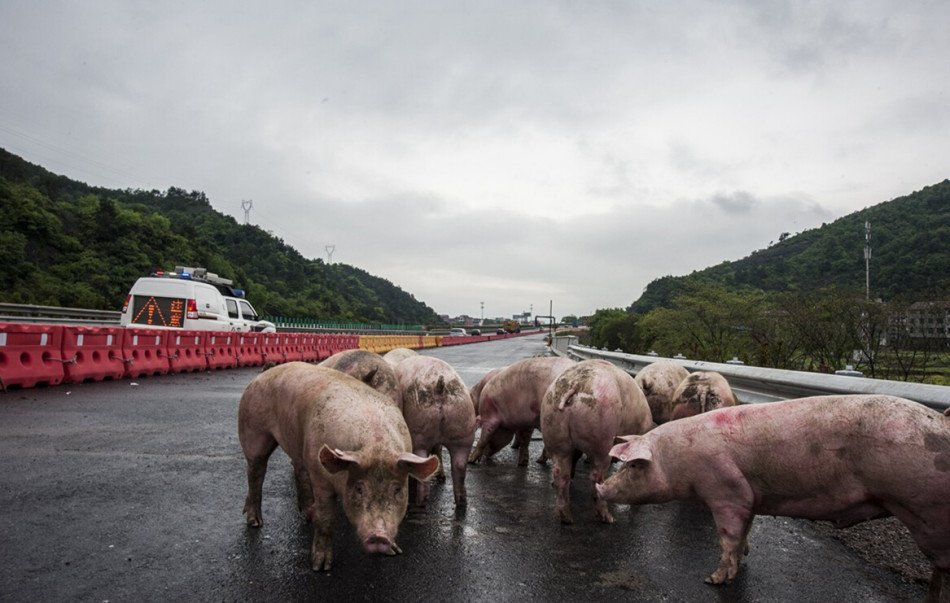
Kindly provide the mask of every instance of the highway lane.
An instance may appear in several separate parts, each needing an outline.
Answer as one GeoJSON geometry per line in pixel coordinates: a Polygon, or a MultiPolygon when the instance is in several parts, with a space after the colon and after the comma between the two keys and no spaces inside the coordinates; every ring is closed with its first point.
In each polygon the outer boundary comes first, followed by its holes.
{"type": "MultiPolygon", "coordinates": [[[[458,514],[453,508],[450,484],[434,486],[429,509],[412,511],[400,529],[399,542],[405,554],[393,558],[363,554],[341,513],[334,541],[334,570],[326,575],[309,571],[309,531],[296,512],[289,462],[278,450],[272,459],[264,488],[264,526],[258,530],[246,528],[241,513],[246,484],[236,429],[236,410],[240,393],[260,369],[234,370],[0,393],[0,535],[0,600],[165,601],[170,599],[244,601],[304,600],[453,601],[463,600],[734,601],[923,600],[925,585],[906,582],[892,572],[869,565],[837,541],[824,536],[807,521],[759,517],[751,533],[751,552],[736,583],[725,587],[706,586],[701,579],[715,568],[719,554],[715,529],[707,509],[694,503],[614,508],[616,524],[600,525],[593,516],[585,465],[580,463],[572,495],[576,524],[564,527],[555,521],[549,468],[533,462],[526,468],[516,467],[514,452],[506,448],[492,461],[469,468],[469,509],[458,514]]],[[[468,385],[474,384],[488,369],[546,351],[538,335],[522,338],[425,351],[455,365],[468,385]]],[[[533,441],[532,459],[540,453],[540,441],[533,441]]]]}

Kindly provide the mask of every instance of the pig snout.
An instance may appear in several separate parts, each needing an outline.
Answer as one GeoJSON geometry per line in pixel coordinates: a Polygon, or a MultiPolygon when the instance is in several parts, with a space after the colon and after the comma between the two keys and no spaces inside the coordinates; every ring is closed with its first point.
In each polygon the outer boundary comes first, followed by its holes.
{"type": "Polygon", "coordinates": [[[613,481],[610,478],[602,483],[598,483],[594,485],[597,496],[607,502],[615,502],[615,498],[617,493],[614,484],[610,483],[613,481]]]}
{"type": "Polygon", "coordinates": [[[365,530],[360,530],[359,537],[365,553],[374,554],[378,553],[389,555],[394,555],[401,552],[395,540],[396,533],[397,529],[387,521],[383,520],[374,521],[372,526],[365,530]]]}
{"type": "Polygon", "coordinates": [[[388,554],[392,554],[394,547],[394,541],[384,534],[375,532],[363,539],[363,547],[366,552],[372,554],[377,553],[388,554]]]}

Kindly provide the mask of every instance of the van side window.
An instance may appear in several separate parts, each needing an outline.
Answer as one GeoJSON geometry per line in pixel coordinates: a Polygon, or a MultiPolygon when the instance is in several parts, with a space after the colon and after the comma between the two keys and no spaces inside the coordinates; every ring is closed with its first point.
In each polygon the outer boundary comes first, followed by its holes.
{"type": "Polygon", "coordinates": [[[234,300],[226,299],[227,308],[229,317],[233,319],[239,318],[238,307],[234,300]]]}
{"type": "Polygon", "coordinates": [[[244,301],[238,301],[243,315],[246,320],[256,321],[259,317],[248,302],[244,301]]]}

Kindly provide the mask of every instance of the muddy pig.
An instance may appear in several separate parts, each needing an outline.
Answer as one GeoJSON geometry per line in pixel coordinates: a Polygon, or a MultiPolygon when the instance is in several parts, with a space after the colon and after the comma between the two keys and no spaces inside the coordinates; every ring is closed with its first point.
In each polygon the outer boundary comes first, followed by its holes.
{"type": "MultiPolygon", "coordinates": [[[[462,380],[453,368],[441,359],[418,355],[403,360],[395,369],[403,406],[403,413],[412,438],[413,451],[418,455],[434,453],[441,458],[441,447],[445,447],[449,454],[455,503],[458,508],[466,505],[465,480],[468,456],[472,447],[475,431],[475,414],[472,408],[470,396],[462,380]]],[[[425,506],[429,489],[427,484],[419,484],[417,488],[417,504],[425,506]]]]}
{"type": "Polygon", "coordinates": [[[541,402],[547,389],[563,371],[575,364],[567,358],[549,357],[533,357],[516,362],[500,371],[484,386],[479,397],[479,415],[478,424],[481,430],[478,442],[469,458],[470,462],[476,463],[484,456],[491,456],[510,440],[510,434],[515,434],[520,444],[518,465],[526,466],[528,462],[530,436],[539,424],[541,402]],[[496,435],[500,431],[503,435],[496,435]]]}
{"type": "Polygon", "coordinates": [[[262,488],[268,459],[278,445],[291,460],[297,488],[298,508],[306,513],[312,524],[311,564],[314,571],[330,570],[332,563],[331,535],[335,512],[333,498],[338,498],[366,553],[401,554],[396,538],[398,527],[406,512],[408,501],[408,476],[424,481],[438,468],[438,458],[412,455],[410,434],[401,413],[385,396],[349,375],[303,362],[290,362],[261,373],[246,388],[239,403],[238,420],[239,439],[247,462],[248,491],[244,507],[247,524],[255,528],[262,524],[261,505],[262,488]]]}
{"type": "Polygon", "coordinates": [[[608,502],[644,504],[691,498],[701,499],[711,510],[718,532],[721,551],[719,566],[705,581],[716,585],[735,579],[741,557],[748,552],[747,537],[755,515],[763,514],[832,521],[838,527],[847,527],[867,520],[893,515],[903,522],[934,567],[931,591],[947,585],[950,574],[950,419],[918,403],[885,395],[835,395],[730,407],[667,423],[641,436],[628,436],[610,452],[625,464],[596,490],[608,502]]]}
{"type": "Polygon", "coordinates": [[[643,392],[650,407],[654,423],[661,424],[670,420],[672,413],[674,395],[681,382],[688,377],[689,373],[685,368],[675,362],[663,360],[651,363],[636,373],[635,380],[643,392]]]}
{"type": "Polygon", "coordinates": [[[672,410],[669,420],[674,420],[695,415],[724,407],[735,406],[737,401],[726,379],[720,373],[709,371],[701,371],[689,374],[679,385],[673,395],[672,410]]]}
{"type": "MultiPolygon", "coordinates": [[[[590,476],[593,485],[603,482],[609,470],[611,462],[610,451],[616,437],[623,434],[642,434],[653,427],[652,415],[646,399],[636,382],[627,372],[604,360],[586,360],[578,363],[564,371],[547,390],[542,403],[540,421],[545,450],[553,465],[552,484],[556,491],[556,511],[562,523],[573,523],[570,507],[570,485],[574,472],[574,465],[581,454],[586,454],[591,463],[590,476]]],[[[606,503],[595,492],[595,509],[600,520],[606,523],[614,523],[606,503]]]]}
{"type": "Polygon", "coordinates": [[[353,349],[339,352],[320,362],[319,366],[335,369],[354,377],[387,396],[391,399],[401,408],[395,374],[391,364],[385,361],[382,356],[376,353],[358,349],[353,349]]]}
{"type": "Polygon", "coordinates": [[[413,357],[418,355],[417,351],[407,348],[396,348],[387,352],[382,356],[385,361],[395,368],[401,361],[410,357],[413,357]]]}

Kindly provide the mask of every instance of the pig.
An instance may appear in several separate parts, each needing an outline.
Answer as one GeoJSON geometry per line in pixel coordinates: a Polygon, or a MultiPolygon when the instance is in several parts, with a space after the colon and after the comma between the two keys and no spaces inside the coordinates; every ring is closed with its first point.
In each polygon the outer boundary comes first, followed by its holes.
{"type": "Polygon", "coordinates": [[[494,368],[484,375],[480,381],[471,389],[470,394],[473,406],[476,416],[479,414],[479,401],[481,392],[487,383],[496,375],[504,369],[500,368],[494,368]]]}
{"type": "Polygon", "coordinates": [[[320,362],[319,366],[335,369],[352,376],[372,387],[390,398],[401,409],[401,402],[399,398],[395,374],[390,363],[385,361],[379,354],[359,349],[352,349],[339,352],[320,362]]]}
{"type": "Polygon", "coordinates": [[[386,361],[394,368],[402,361],[402,360],[419,355],[416,351],[408,348],[396,348],[385,353],[382,357],[386,361]]]}
{"type": "Polygon", "coordinates": [[[246,388],[240,400],[238,414],[238,435],[247,463],[248,491],[244,507],[247,525],[255,528],[262,526],[261,497],[268,458],[278,445],[287,454],[293,466],[300,510],[306,514],[312,525],[311,564],[313,571],[330,570],[332,563],[332,527],[335,513],[333,499],[339,497],[347,517],[366,553],[394,555],[402,552],[395,540],[399,524],[405,515],[408,504],[408,476],[424,482],[434,473],[440,462],[433,456],[426,458],[412,453],[410,433],[400,412],[384,395],[349,375],[303,362],[291,362],[262,372],[246,388]]]}
{"type": "Polygon", "coordinates": [[[727,381],[721,374],[711,371],[700,371],[688,375],[679,385],[674,392],[670,420],[674,420],[695,415],[720,408],[737,405],[737,401],[727,381]]]}
{"type": "Polygon", "coordinates": [[[492,456],[511,439],[512,433],[517,436],[519,443],[519,466],[527,466],[530,439],[534,429],[539,427],[541,402],[547,389],[562,372],[574,364],[572,360],[556,357],[532,357],[516,362],[500,371],[484,386],[479,397],[479,418],[477,423],[481,430],[478,442],[469,458],[469,462],[476,463],[484,456],[492,456]]]}
{"type": "MultiPolygon", "coordinates": [[[[542,437],[545,449],[553,465],[552,484],[556,491],[556,512],[562,523],[569,524],[573,523],[570,507],[570,483],[573,476],[575,463],[581,454],[586,454],[591,463],[590,476],[593,485],[603,482],[611,465],[610,451],[616,437],[622,434],[643,434],[653,427],[653,420],[647,400],[634,379],[625,371],[604,360],[587,360],[578,363],[564,371],[548,388],[543,399],[540,416],[542,437]]],[[[613,519],[604,500],[595,493],[595,511],[600,520],[605,523],[613,523],[613,519]]]]}
{"type": "MultiPolygon", "coordinates": [[[[405,419],[411,435],[413,451],[419,456],[434,453],[441,458],[441,446],[445,447],[449,453],[455,505],[460,508],[466,506],[465,480],[468,456],[471,450],[475,434],[475,415],[471,402],[471,398],[462,380],[453,368],[443,360],[431,357],[417,355],[404,359],[395,369],[405,419]]],[[[416,491],[417,497],[416,503],[420,506],[426,505],[429,489],[427,484],[419,484],[416,491]]]]}
{"type": "Polygon", "coordinates": [[[606,501],[636,504],[657,503],[697,497],[711,509],[718,532],[721,551],[719,566],[705,581],[712,584],[728,583],[736,577],[741,557],[747,553],[747,536],[755,515],[763,514],[832,521],[838,527],[847,527],[867,520],[893,515],[903,522],[934,568],[930,594],[950,598],[946,589],[950,581],[950,419],[913,401],[886,395],[832,395],[726,408],[666,423],[643,435],[624,436],[610,453],[625,464],[596,490],[606,501]]]}
{"type": "Polygon", "coordinates": [[[674,362],[665,360],[651,363],[636,373],[635,379],[645,396],[650,407],[653,420],[656,424],[661,424],[670,420],[672,413],[674,394],[682,381],[688,377],[689,373],[685,368],[674,362]]]}

